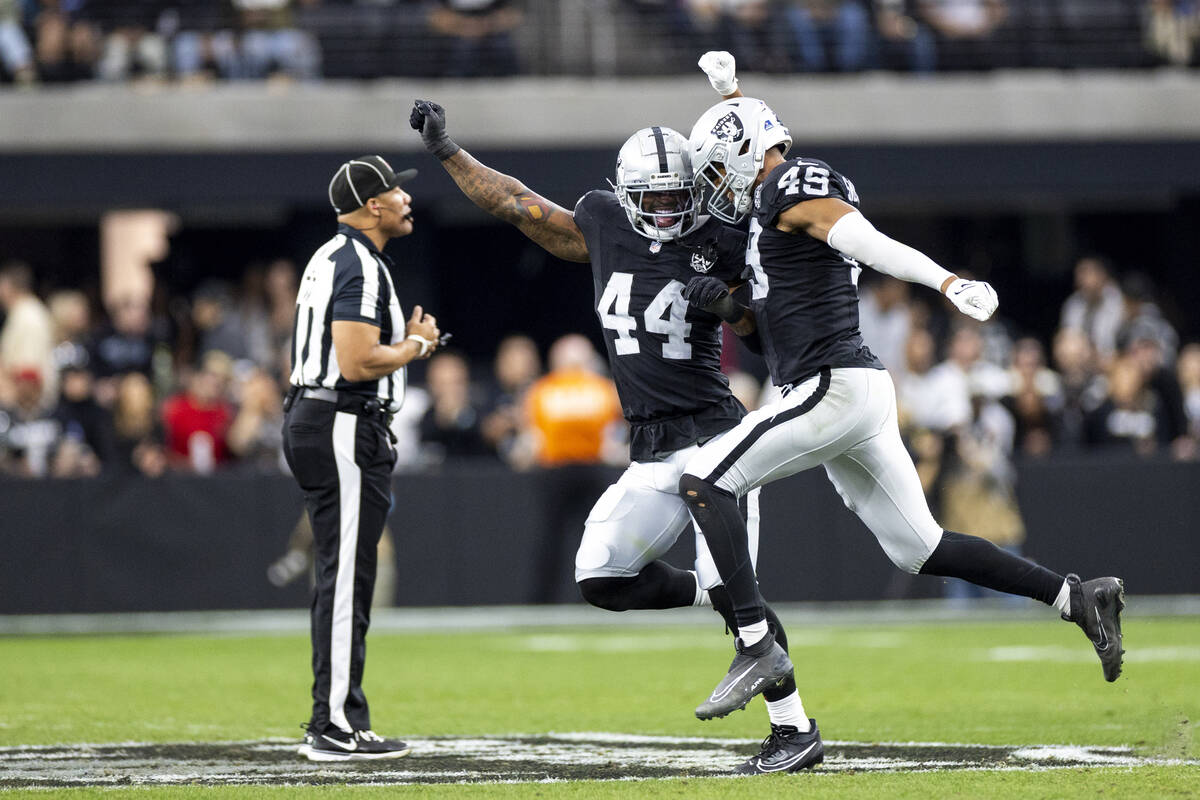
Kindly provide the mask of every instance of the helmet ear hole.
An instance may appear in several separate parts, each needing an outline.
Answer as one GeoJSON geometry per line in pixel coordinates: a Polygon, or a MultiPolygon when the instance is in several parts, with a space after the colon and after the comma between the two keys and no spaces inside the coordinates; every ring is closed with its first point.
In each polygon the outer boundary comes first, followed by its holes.
{"type": "Polygon", "coordinates": [[[746,139],[740,147],[738,155],[743,156],[749,152],[751,143],[749,139],[746,139]]]}

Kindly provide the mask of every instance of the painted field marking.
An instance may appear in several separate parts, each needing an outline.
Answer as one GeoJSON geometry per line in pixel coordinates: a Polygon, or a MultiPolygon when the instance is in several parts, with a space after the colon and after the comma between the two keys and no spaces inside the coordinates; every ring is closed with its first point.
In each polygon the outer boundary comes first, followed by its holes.
{"type": "MultiPolygon", "coordinates": [[[[1094,654],[1082,648],[1072,648],[1060,646],[999,646],[980,651],[978,660],[998,662],[1044,662],[1067,663],[1092,663],[1095,659],[1094,654]]],[[[1200,661],[1200,646],[1164,646],[1162,647],[1141,647],[1129,649],[1123,658],[1126,663],[1184,662],[1193,662],[1200,661]]]]}
{"type": "MultiPolygon", "coordinates": [[[[310,764],[296,753],[297,741],[269,740],[240,742],[151,744],[138,743],[0,747],[0,788],[192,784],[285,785],[362,784],[379,785],[496,782],[553,782],[573,780],[629,780],[684,777],[723,776],[757,749],[757,740],[656,736],[615,733],[576,732],[551,734],[410,739],[414,752],[404,760],[310,764]]],[[[1068,745],[981,745],[931,742],[867,743],[826,740],[826,759],[816,773],[966,770],[1041,770],[1074,767],[1129,767],[1200,762],[1141,757],[1130,748],[1068,745]]]]}

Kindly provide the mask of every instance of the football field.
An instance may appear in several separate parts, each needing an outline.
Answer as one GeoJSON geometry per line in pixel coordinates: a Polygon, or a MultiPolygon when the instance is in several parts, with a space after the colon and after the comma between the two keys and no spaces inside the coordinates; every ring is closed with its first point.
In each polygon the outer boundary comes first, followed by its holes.
{"type": "Polygon", "coordinates": [[[317,797],[333,791],[361,796],[466,797],[755,797],[770,796],[841,797],[1200,797],[1200,738],[1192,735],[1200,707],[1200,617],[1127,617],[1125,674],[1114,684],[1104,683],[1098,663],[1079,631],[1047,614],[918,620],[860,617],[831,623],[785,610],[802,698],[825,738],[826,760],[814,773],[760,778],[724,777],[768,732],[762,699],[725,719],[701,724],[691,711],[725,672],[732,642],[703,612],[581,616],[606,623],[529,626],[501,620],[433,631],[379,624],[369,639],[369,670],[364,682],[377,732],[411,741],[414,752],[402,760],[315,765],[294,754],[307,709],[309,645],[294,615],[285,626],[178,633],[0,636],[0,786],[8,795],[122,797],[317,797]]]}

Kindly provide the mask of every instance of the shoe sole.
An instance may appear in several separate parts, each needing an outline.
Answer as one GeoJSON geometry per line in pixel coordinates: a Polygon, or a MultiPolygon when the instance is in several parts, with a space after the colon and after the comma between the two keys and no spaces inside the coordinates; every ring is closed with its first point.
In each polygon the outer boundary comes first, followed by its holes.
{"type": "Polygon", "coordinates": [[[309,747],[308,751],[301,753],[311,761],[320,762],[334,762],[356,760],[379,760],[396,759],[406,756],[411,752],[411,748],[383,753],[341,752],[336,752],[320,750],[309,747]]]}

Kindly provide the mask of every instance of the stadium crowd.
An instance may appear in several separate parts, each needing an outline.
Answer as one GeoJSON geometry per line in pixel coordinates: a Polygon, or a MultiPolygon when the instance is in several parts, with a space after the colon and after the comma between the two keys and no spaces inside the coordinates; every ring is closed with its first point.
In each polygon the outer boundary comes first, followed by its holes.
{"type": "MultiPolygon", "coordinates": [[[[31,267],[15,260],[0,267],[0,474],[29,477],[68,477],[115,473],[157,476],[165,472],[280,471],[281,394],[286,386],[297,268],[288,260],[249,268],[240,286],[205,282],[189,296],[117,303],[103,313],[79,290],[38,287],[31,267]]],[[[862,287],[861,319],[864,338],[891,370],[896,384],[905,432],[932,491],[946,474],[969,471],[988,487],[1012,487],[1013,459],[1106,452],[1183,460],[1197,459],[1200,436],[1200,343],[1184,344],[1155,301],[1155,287],[1140,273],[1119,276],[1102,256],[1086,256],[1074,267],[1075,290],[1062,304],[1060,328],[1041,336],[1014,334],[1002,316],[982,325],[950,317],[905,283],[876,276],[862,287]]],[[[620,408],[598,352],[584,335],[568,334],[549,348],[549,371],[534,340],[515,333],[499,343],[492,365],[474,364],[453,349],[439,353],[410,387],[404,408],[395,421],[401,469],[419,469],[456,459],[493,459],[520,469],[569,463],[619,463],[623,458],[620,408]]],[[[764,396],[762,364],[730,337],[725,362],[735,392],[750,409],[764,396]]]]}
{"type": "Polygon", "coordinates": [[[566,10],[546,0],[21,0],[0,0],[0,80],[24,85],[140,79],[192,82],[237,79],[412,76],[473,77],[535,73],[690,72],[694,53],[716,48],[734,52],[747,72],[848,72],[882,69],[916,72],[1031,67],[1051,68],[1196,66],[1196,43],[1200,35],[1200,6],[1177,0],[621,0],[608,3],[579,3],[569,25],[566,10]]]}

